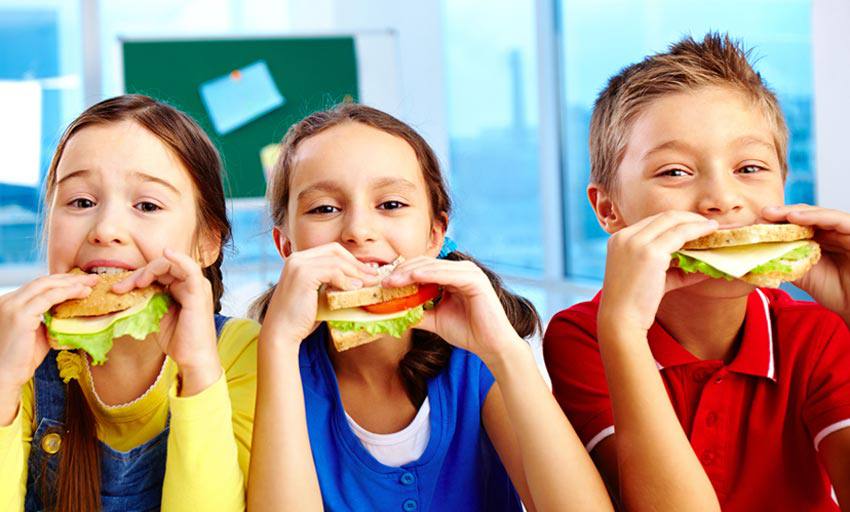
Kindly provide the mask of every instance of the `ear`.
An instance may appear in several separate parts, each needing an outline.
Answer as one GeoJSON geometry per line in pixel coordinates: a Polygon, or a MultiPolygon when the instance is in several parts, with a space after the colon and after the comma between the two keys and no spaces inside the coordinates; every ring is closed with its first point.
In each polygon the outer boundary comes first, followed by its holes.
{"type": "Polygon", "coordinates": [[[432,222],[429,239],[429,243],[425,254],[432,257],[438,256],[442,248],[445,237],[448,227],[448,216],[445,212],[441,212],[436,219],[432,222]]]}
{"type": "Polygon", "coordinates": [[[198,259],[202,268],[206,268],[214,264],[221,252],[221,234],[217,232],[212,233],[203,233],[200,238],[199,243],[199,250],[198,259]]]}
{"type": "Polygon", "coordinates": [[[282,258],[287,258],[292,252],[291,242],[288,238],[279,227],[275,226],[272,232],[273,238],[277,249],[282,258]]]}
{"type": "Polygon", "coordinates": [[[600,225],[607,233],[612,234],[626,226],[615,202],[613,196],[596,184],[592,183],[587,188],[588,198],[600,225]]]}

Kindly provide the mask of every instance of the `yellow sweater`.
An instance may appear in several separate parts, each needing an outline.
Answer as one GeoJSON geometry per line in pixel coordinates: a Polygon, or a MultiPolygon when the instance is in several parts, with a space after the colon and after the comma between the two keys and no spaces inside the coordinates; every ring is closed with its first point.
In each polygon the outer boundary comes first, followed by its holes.
{"type": "MultiPolygon", "coordinates": [[[[249,320],[233,319],[225,325],[218,343],[219,356],[224,370],[221,378],[207,389],[191,397],[177,397],[177,365],[168,357],[155,384],[139,398],[130,403],[118,406],[107,406],[100,401],[93,388],[88,366],[82,356],[69,352],[58,355],[57,361],[61,377],[76,377],[96,418],[99,439],[115,450],[128,451],[154,438],[164,429],[170,409],[171,415],[162,503],[163,511],[241,511],[245,509],[245,493],[250,453],[256,385],[256,368],[258,324],[249,320]]],[[[20,411],[11,425],[0,428],[0,511],[23,511],[26,490],[27,464],[34,425],[33,410],[33,386],[32,381],[23,389],[20,411]]]]}

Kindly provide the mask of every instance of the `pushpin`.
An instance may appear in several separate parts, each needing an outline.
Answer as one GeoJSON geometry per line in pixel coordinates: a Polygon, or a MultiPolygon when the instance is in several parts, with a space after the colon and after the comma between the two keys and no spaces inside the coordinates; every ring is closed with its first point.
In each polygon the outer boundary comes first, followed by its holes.
{"type": "Polygon", "coordinates": [[[240,80],[242,76],[241,72],[237,69],[238,70],[233,70],[230,74],[231,79],[234,80],[240,80]]]}

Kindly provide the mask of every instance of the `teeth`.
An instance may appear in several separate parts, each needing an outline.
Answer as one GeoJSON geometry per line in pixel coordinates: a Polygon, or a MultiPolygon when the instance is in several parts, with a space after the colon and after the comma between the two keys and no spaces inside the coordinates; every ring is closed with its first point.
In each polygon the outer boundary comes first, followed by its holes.
{"type": "Polygon", "coordinates": [[[367,264],[371,267],[376,269],[380,267],[380,265],[376,262],[370,262],[367,264]]]}
{"type": "Polygon", "coordinates": [[[90,273],[103,274],[118,274],[126,271],[126,269],[114,267],[108,267],[101,266],[97,267],[90,268],[90,273]]]}

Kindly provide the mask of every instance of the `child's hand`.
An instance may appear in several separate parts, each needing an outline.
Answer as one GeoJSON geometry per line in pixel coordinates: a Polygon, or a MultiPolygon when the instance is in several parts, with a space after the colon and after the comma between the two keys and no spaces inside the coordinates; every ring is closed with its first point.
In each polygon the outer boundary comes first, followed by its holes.
{"type": "Polygon", "coordinates": [[[36,369],[44,359],[49,349],[45,328],[42,322],[43,314],[55,305],[67,300],[83,298],[90,294],[98,279],[96,275],[56,274],[37,279],[19,288],[0,297],[0,378],[0,394],[5,398],[18,397],[20,389],[33,375],[36,369]]]}
{"type": "Polygon", "coordinates": [[[189,256],[166,249],[163,256],[138,269],[129,277],[113,286],[112,291],[116,293],[125,293],[135,288],[143,288],[156,281],[166,286],[169,293],[177,304],[172,306],[161,322],[159,335],[157,339],[163,352],[173,359],[179,368],[181,379],[181,395],[189,396],[204,390],[214,383],[221,375],[221,366],[217,349],[211,284],[203,275],[200,265],[189,256]]]}
{"type": "Polygon", "coordinates": [[[402,263],[382,284],[398,288],[413,283],[433,283],[443,287],[442,297],[436,308],[426,312],[423,321],[416,328],[433,332],[451,344],[475,353],[487,364],[515,343],[519,338],[512,326],[489,280],[482,270],[471,261],[451,261],[422,257],[418,257],[402,263]]]}
{"type": "Polygon", "coordinates": [[[300,251],[294,252],[286,258],[284,266],[268,307],[259,338],[265,342],[284,340],[297,352],[301,342],[315,329],[318,303],[318,290],[324,283],[341,290],[349,290],[378,284],[377,271],[365,263],[359,261],[339,243],[331,243],[300,251]]]}
{"type": "Polygon", "coordinates": [[[813,297],[817,302],[841,315],[846,323],[850,324],[850,214],[841,211],[800,204],[801,205],[768,207],[763,210],[763,216],[770,221],[786,221],[796,224],[816,227],[815,240],[820,244],[822,255],[820,261],[805,275],[794,283],[813,297]]]}
{"type": "Polygon", "coordinates": [[[705,280],[709,277],[702,274],[686,274],[679,270],[670,268],[671,255],[689,241],[708,234],[718,229],[718,223],[691,212],[667,211],[646,218],[613,234],[608,241],[606,268],[599,312],[600,322],[607,320],[647,331],[653,323],[662,298],[669,291],[705,280]]]}

